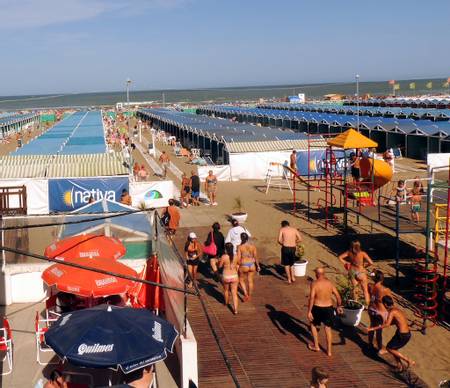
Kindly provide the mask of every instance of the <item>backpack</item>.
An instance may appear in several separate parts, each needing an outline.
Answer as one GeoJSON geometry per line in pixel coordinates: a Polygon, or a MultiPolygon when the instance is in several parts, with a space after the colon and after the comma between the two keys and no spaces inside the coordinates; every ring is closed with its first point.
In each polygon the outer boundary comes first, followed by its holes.
{"type": "Polygon", "coordinates": [[[162,226],[167,227],[169,225],[170,219],[170,215],[167,209],[166,210],[162,216],[161,218],[161,222],[162,226]]]}

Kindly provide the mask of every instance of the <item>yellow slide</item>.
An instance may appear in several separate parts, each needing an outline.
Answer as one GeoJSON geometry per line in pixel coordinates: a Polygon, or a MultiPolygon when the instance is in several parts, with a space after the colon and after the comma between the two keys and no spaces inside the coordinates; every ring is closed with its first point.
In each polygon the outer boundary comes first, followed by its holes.
{"type": "Polygon", "coordinates": [[[373,168],[374,178],[374,189],[378,189],[391,181],[393,174],[392,168],[389,164],[382,160],[367,158],[362,158],[360,161],[360,170],[361,176],[364,180],[371,181],[372,167],[372,161],[374,164],[373,168]]]}

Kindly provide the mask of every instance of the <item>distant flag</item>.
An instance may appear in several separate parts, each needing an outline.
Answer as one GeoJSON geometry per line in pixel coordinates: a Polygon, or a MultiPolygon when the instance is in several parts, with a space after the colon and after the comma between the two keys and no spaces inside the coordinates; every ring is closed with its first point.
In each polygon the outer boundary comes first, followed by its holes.
{"type": "Polygon", "coordinates": [[[433,86],[431,81],[427,83],[426,84],[426,88],[428,89],[432,89],[433,86]]]}
{"type": "Polygon", "coordinates": [[[390,80],[388,81],[389,85],[395,85],[395,80],[390,80]]]}
{"type": "Polygon", "coordinates": [[[416,88],[416,84],[417,83],[413,82],[409,84],[409,88],[411,89],[415,89],[416,88]]]}
{"type": "Polygon", "coordinates": [[[398,83],[396,84],[394,84],[393,89],[396,90],[400,90],[400,84],[398,83]]]}

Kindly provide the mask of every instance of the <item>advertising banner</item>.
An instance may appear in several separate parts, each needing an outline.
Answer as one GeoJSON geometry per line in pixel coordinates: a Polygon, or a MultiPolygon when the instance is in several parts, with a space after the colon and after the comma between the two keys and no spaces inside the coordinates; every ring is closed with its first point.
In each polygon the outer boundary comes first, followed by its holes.
{"type": "Polygon", "coordinates": [[[109,177],[105,178],[75,179],[51,179],[48,181],[49,193],[49,208],[50,212],[65,212],[72,211],[88,204],[91,198],[95,201],[105,198],[109,200],[119,202],[121,195],[123,189],[129,190],[129,182],[128,177],[109,177]]]}
{"type": "Polygon", "coordinates": [[[144,203],[147,208],[155,208],[168,206],[168,200],[175,197],[174,185],[172,181],[157,181],[153,182],[130,182],[130,195],[132,199],[132,207],[140,207],[144,203]]]}
{"type": "Polygon", "coordinates": [[[319,150],[311,150],[309,156],[309,161],[308,158],[308,152],[297,152],[297,170],[300,176],[308,176],[308,163],[309,165],[309,176],[321,176],[325,174],[326,164],[328,158],[328,163],[331,160],[333,164],[333,170],[343,174],[345,162],[344,155],[344,150],[333,150],[333,155],[330,159],[330,155],[326,155],[326,149],[319,150]]]}

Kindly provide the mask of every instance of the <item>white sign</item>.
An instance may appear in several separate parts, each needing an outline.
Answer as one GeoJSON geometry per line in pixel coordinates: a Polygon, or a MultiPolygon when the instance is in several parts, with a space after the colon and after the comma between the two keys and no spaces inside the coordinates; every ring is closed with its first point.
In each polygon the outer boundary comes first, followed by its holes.
{"type": "Polygon", "coordinates": [[[79,345],[78,350],[78,355],[88,354],[97,353],[101,353],[112,352],[113,350],[114,344],[106,344],[104,345],[97,343],[93,345],[88,345],[84,343],[83,343],[79,345]]]}
{"type": "Polygon", "coordinates": [[[130,182],[130,195],[132,199],[132,203],[133,207],[139,207],[144,202],[147,208],[156,208],[168,206],[168,199],[174,198],[175,188],[172,181],[158,181],[154,182],[130,182]]]}

